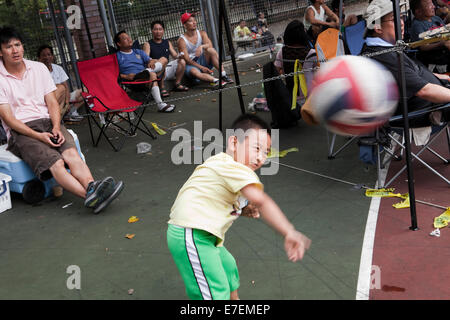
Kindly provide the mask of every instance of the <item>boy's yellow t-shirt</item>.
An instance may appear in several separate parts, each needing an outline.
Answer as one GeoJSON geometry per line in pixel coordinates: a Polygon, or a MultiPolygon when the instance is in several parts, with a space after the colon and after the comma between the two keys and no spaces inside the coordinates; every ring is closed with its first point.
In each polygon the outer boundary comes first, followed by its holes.
{"type": "Polygon", "coordinates": [[[229,155],[223,152],[209,158],[201,165],[197,166],[193,173],[180,190],[176,199],[171,209],[169,224],[190,228],[205,230],[219,238],[217,246],[221,246],[224,240],[225,234],[234,221],[239,215],[235,213],[239,208],[239,203],[238,199],[241,189],[250,184],[254,184],[263,190],[263,186],[255,172],[243,164],[237,162],[229,155]]]}

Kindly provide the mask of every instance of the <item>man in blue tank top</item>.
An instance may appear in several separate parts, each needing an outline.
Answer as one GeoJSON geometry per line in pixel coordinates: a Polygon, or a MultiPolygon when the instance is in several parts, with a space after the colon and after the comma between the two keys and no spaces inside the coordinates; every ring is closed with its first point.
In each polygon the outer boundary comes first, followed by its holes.
{"type": "Polygon", "coordinates": [[[143,44],[143,50],[150,58],[149,67],[153,67],[159,62],[162,66],[162,70],[161,75],[163,75],[163,80],[160,84],[160,88],[162,97],[167,97],[170,95],[164,87],[164,80],[175,80],[175,91],[188,91],[187,87],[182,85],[181,82],[186,66],[185,60],[178,55],[170,41],[166,39],[163,39],[164,35],[164,23],[161,21],[153,21],[151,24],[152,39],[143,44]],[[173,60],[169,62],[169,56],[172,56],[173,60]]]}

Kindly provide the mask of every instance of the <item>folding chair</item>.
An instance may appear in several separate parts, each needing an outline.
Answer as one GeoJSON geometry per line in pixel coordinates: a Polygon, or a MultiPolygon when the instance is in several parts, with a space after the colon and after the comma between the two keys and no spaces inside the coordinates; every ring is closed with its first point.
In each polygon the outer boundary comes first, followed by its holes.
{"type": "MultiPolygon", "coordinates": [[[[384,146],[377,145],[378,157],[377,169],[378,173],[378,183],[381,184],[380,175],[380,171],[388,161],[394,158],[401,161],[405,147],[404,132],[402,127],[403,117],[401,116],[395,116],[390,119],[390,132],[387,133],[388,137],[394,144],[391,148],[384,146]],[[386,151],[387,155],[383,161],[381,161],[381,153],[386,151]],[[400,155],[396,154],[393,150],[397,145],[400,151],[400,155]],[[402,137],[402,142],[393,134],[396,133],[402,137]]],[[[450,164],[450,159],[447,159],[441,155],[435,150],[431,148],[432,145],[440,135],[446,132],[447,138],[448,150],[450,154],[450,132],[449,123],[447,121],[441,125],[432,126],[432,130],[430,138],[427,143],[420,147],[416,153],[411,152],[411,161],[417,160],[419,162],[437,176],[450,185],[450,180],[440,173],[429,164],[419,157],[424,151],[428,151],[446,164],[450,164]]],[[[427,116],[434,111],[441,111],[450,108],[450,103],[444,104],[446,105],[433,106],[429,108],[408,113],[408,119],[413,119],[419,117],[427,116]]],[[[379,185],[380,188],[384,188],[388,186],[399,177],[402,172],[406,170],[406,163],[390,180],[383,185],[379,185]]]]}
{"type": "MultiPolygon", "coordinates": [[[[316,41],[315,46],[319,66],[321,62],[326,61],[341,55],[345,55],[344,44],[340,32],[336,29],[332,28],[328,28],[319,34],[316,41]]],[[[328,154],[328,158],[332,159],[352,142],[357,138],[353,137],[343,145],[338,151],[334,152],[334,148],[337,135],[333,133],[330,144],[329,137],[329,132],[327,131],[328,154]]]]}
{"type": "Polygon", "coordinates": [[[344,28],[344,40],[349,50],[351,55],[360,55],[361,51],[364,44],[364,33],[366,25],[365,20],[361,20],[355,24],[344,28]]]}
{"type": "Polygon", "coordinates": [[[77,65],[81,79],[88,92],[81,92],[85,101],[86,111],[89,115],[88,119],[91,138],[94,146],[97,146],[102,135],[115,151],[119,151],[123,146],[126,135],[130,136],[134,136],[137,130],[142,132],[156,140],[156,137],[145,124],[142,119],[145,109],[140,102],[131,99],[119,84],[117,80],[119,76],[119,69],[116,54],[106,56],[84,61],[77,62],[77,65]],[[111,126],[115,126],[124,135],[116,146],[112,143],[106,133],[106,129],[111,126]],[[101,130],[95,140],[90,120],[101,130]],[[123,120],[127,127],[124,127],[116,123],[112,122],[114,115],[123,120]],[[99,115],[100,121],[97,121],[95,115],[99,115]],[[126,112],[126,117],[120,114],[126,112]],[[134,116],[134,118],[130,114],[134,116]]]}

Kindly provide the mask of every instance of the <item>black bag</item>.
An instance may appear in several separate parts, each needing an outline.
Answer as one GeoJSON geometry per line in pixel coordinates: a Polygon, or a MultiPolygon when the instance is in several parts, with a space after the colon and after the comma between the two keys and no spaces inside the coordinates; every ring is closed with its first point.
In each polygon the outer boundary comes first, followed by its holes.
{"type": "MultiPolygon", "coordinates": [[[[285,84],[281,79],[277,79],[264,83],[264,90],[267,101],[268,108],[270,109],[272,116],[272,122],[271,124],[272,128],[288,128],[297,125],[297,121],[300,119],[300,107],[297,102],[296,109],[291,110],[292,102],[292,93],[287,89],[285,84]]],[[[278,74],[272,62],[269,62],[263,66],[263,78],[266,79],[277,76],[278,74]]]]}
{"type": "Polygon", "coordinates": [[[268,31],[267,31],[262,34],[261,46],[269,46],[274,45],[275,41],[275,39],[272,33],[268,31]]]}

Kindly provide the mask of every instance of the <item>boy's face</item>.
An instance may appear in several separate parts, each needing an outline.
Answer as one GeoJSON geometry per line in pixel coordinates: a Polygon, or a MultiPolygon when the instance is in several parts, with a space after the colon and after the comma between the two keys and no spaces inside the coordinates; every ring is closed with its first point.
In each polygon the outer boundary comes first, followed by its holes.
{"type": "Polygon", "coordinates": [[[265,163],[267,156],[270,151],[271,139],[269,135],[266,130],[260,129],[252,129],[247,131],[245,135],[245,139],[241,141],[235,136],[230,137],[229,146],[232,149],[234,157],[234,160],[245,165],[254,171],[258,169],[265,163]]]}
{"type": "Polygon", "coordinates": [[[2,44],[1,43],[0,52],[0,57],[2,57],[4,63],[10,65],[15,64],[22,63],[23,59],[24,49],[22,44],[20,40],[18,39],[11,39],[8,43],[2,44]]]}

